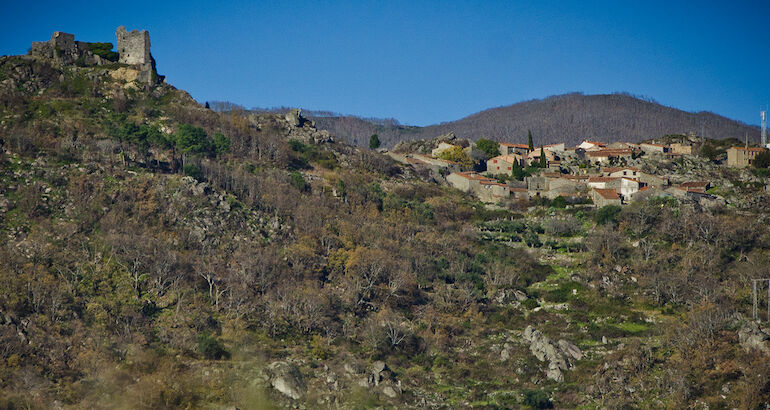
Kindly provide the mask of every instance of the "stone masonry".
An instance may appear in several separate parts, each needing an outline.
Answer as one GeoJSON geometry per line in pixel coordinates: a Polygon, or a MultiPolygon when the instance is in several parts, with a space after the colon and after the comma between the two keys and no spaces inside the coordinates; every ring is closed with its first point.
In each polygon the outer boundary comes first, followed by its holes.
{"type": "Polygon", "coordinates": [[[90,65],[103,64],[104,62],[101,57],[94,55],[89,49],[86,43],[75,41],[73,34],[56,31],[52,35],[50,40],[43,42],[33,42],[29,51],[29,55],[40,58],[50,59],[59,64],[73,64],[77,62],[86,65],[90,65]]]}
{"type": "Polygon", "coordinates": [[[150,40],[149,33],[144,30],[133,30],[129,33],[124,26],[119,26],[116,31],[117,41],[117,50],[119,54],[119,62],[125,64],[151,64],[152,60],[150,53],[150,40]]]}

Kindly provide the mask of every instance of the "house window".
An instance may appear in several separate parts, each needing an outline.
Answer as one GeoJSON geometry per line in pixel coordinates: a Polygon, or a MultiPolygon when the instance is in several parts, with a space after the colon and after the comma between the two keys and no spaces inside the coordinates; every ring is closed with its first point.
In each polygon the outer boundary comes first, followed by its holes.
{"type": "Polygon", "coordinates": [[[495,163],[499,162],[497,160],[493,160],[493,163],[497,164],[495,163]]]}
{"type": "Polygon", "coordinates": [[[513,169],[511,167],[507,167],[508,171],[509,170],[513,169]]]}

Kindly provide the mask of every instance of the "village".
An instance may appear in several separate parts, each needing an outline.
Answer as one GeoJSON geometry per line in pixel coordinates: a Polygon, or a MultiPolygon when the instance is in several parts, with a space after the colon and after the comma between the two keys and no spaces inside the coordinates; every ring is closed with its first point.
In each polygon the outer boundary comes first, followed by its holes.
{"type": "MultiPolygon", "coordinates": [[[[639,143],[621,142],[608,143],[585,140],[576,147],[566,147],[564,143],[536,146],[530,144],[520,144],[481,139],[476,142],[464,140],[449,135],[438,138],[436,146],[428,153],[396,151],[386,153],[398,162],[411,165],[417,169],[423,168],[441,176],[448,185],[470,194],[487,204],[498,204],[508,201],[527,201],[541,199],[558,200],[565,204],[592,204],[597,207],[612,205],[621,206],[659,196],[690,200],[706,206],[725,202],[723,198],[710,192],[712,181],[704,180],[672,181],[671,175],[659,171],[666,167],[656,167],[655,171],[646,170],[643,165],[650,162],[661,164],[670,163],[697,155],[701,143],[695,138],[682,137],[675,142],[652,141],[639,143]]],[[[721,163],[727,167],[744,168],[751,166],[756,156],[768,149],[760,147],[750,147],[748,143],[744,146],[728,147],[721,163]]]]}

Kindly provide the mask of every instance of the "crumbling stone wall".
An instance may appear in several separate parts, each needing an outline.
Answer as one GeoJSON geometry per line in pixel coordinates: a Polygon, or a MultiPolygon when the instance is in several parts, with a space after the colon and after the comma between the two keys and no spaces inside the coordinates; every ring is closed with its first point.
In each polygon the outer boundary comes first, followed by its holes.
{"type": "Polygon", "coordinates": [[[44,42],[33,42],[28,54],[35,57],[49,59],[61,64],[73,64],[77,62],[86,65],[102,64],[104,62],[100,57],[93,54],[89,49],[87,44],[74,40],[74,34],[55,31],[49,40],[44,42]]]}
{"type": "Polygon", "coordinates": [[[152,62],[150,52],[150,42],[149,33],[144,30],[133,30],[129,33],[124,26],[119,26],[116,32],[117,40],[117,48],[119,55],[119,62],[126,64],[149,64],[152,62]]]}

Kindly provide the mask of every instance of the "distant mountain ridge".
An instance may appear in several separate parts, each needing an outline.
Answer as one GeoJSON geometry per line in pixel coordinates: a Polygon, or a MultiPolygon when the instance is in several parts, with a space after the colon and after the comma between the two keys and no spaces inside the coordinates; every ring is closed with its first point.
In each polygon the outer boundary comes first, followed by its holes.
{"type": "Polygon", "coordinates": [[[751,141],[758,141],[760,136],[759,128],[709,112],[693,113],[662,105],[656,102],[623,93],[590,95],[571,93],[522,102],[507,106],[489,109],[454,121],[423,127],[401,125],[397,121],[373,120],[351,116],[310,113],[306,115],[315,121],[319,129],[325,129],[350,143],[366,145],[371,134],[377,133],[384,146],[391,147],[401,141],[436,137],[453,131],[457,136],[474,139],[489,138],[511,142],[526,143],[527,131],[531,130],[536,144],[564,142],[568,145],[575,145],[587,138],[609,142],[618,141],[639,141],[671,134],[686,134],[691,133],[717,139],[736,138],[742,141],[747,134],[751,141]]]}

